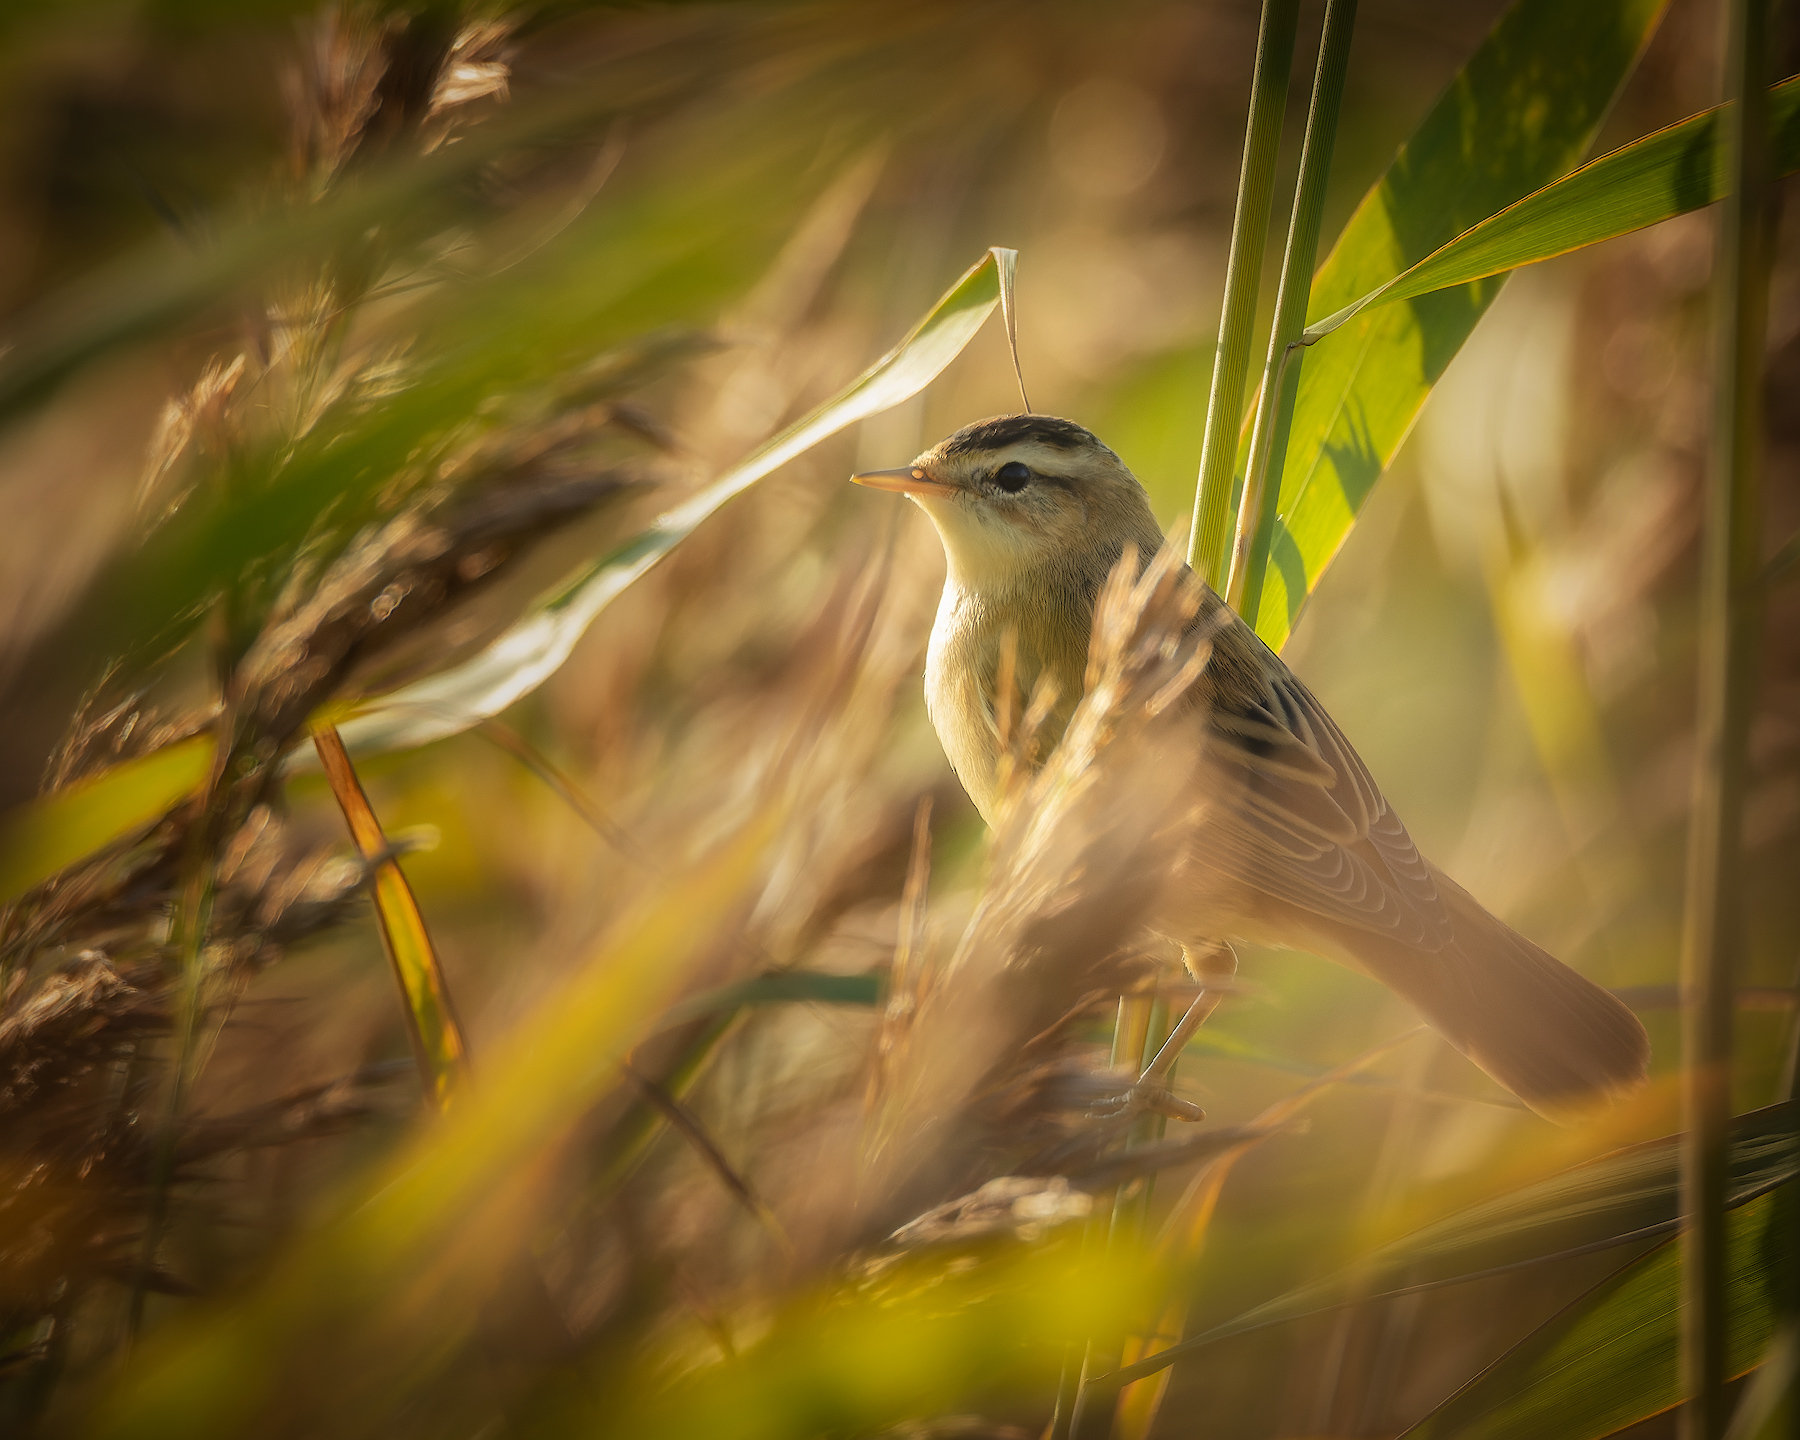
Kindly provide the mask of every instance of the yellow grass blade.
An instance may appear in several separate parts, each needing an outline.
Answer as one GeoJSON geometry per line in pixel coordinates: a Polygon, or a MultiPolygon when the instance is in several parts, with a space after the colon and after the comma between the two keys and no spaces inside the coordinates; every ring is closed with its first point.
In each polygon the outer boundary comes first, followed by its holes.
{"type": "Polygon", "coordinates": [[[384,944],[399,985],[416,1057],[427,1093],[440,1111],[448,1107],[466,1072],[467,1050],[442,971],[415,898],[389,846],[335,727],[325,726],[313,731],[314,742],[330,785],[342,809],[358,851],[373,868],[374,901],[384,944]]]}
{"type": "Polygon", "coordinates": [[[693,961],[714,938],[751,877],[772,833],[768,815],[760,815],[722,849],[649,898],[486,1058],[481,1085],[343,1196],[332,1218],[298,1239],[250,1292],[214,1304],[152,1334],[99,1408],[89,1434],[96,1440],[181,1434],[189,1440],[215,1440],[270,1432],[281,1420],[294,1424],[295,1377],[331,1373],[334,1384],[316,1398],[325,1411],[378,1401],[356,1393],[360,1375],[402,1373],[415,1356],[392,1353],[411,1331],[396,1316],[438,1315],[443,1325],[423,1327],[428,1348],[466,1323],[494,1272],[514,1259],[520,1217],[529,1212],[545,1156],[623,1077],[620,1061],[686,981],[693,961]],[[363,1364],[372,1344],[388,1347],[384,1367],[363,1364]]]}
{"type": "Polygon", "coordinates": [[[0,819],[0,904],[12,900],[68,866],[154,822],[203,784],[213,764],[216,743],[210,734],[201,734],[113,767],[23,805],[0,819]]]}

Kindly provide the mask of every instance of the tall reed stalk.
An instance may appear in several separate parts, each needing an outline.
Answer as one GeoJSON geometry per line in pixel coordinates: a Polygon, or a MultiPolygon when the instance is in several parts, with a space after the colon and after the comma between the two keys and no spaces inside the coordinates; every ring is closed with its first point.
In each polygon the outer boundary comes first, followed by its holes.
{"type": "Polygon", "coordinates": [[[1322,219],[1323,206],[1355,20],[1356,0],[1328,0],[1275,314],[1252,433],[1225,595],[1234,609],[1254,626],[1271,541],[1299,370],[1299,356],[1322,219]]]}
{"type": "MultiPolygon", "coordinates": [[[[1116,1334],[1092,1338],[1088,1344],[1065,1433],[1073,1440],[1105,1440],[1114,1427],[1110,1392],[1104,1403],[1090,1404],[1089,1380],[1118,1368],[1124,1355],[1124,1336],[1116,1334]]],[[[1135,1079],[1156,1052],[1168,1030],[1166,1003],[1145,998],[1121,998],[1113,1036],[1111,1065],[1115,1073],[1128,1068],[1135,1079]]],[[[1150,1180],[1146,1176],[1135,1190],[1128,1184],[1114,1193],[1108,1212],[1091,1221],[1108,1249],[1116,1252],[1133,1249],[1141,1242],[1148,1204],[1150,1180]]],[[[1139,1114],[1126,1141],[1128,1149],[1161,1136],[1161,1116],[1139,1114]]]]}
{"type": "MultiPolygon", "coordinates": [[[[1221,317],[1207,406],[1201,458],[1189,535],[1188,563],[1216,588],[1221,585],[1227,520],[1241,425],[1242,404],[1272,202],[1273,180],[1286,107],[1298,21],[1299,0],[1263,0],[1221,317]]],[[[1152,1053],[1144,1044],[1154,1023],[1149,1000],[1122,1000],[1114,1031],[1112,1065],[1141,1071],[1152,1053]]],[[[1081,1386],[1072,1372],[1064,1375],[1052,1428],[1053,1440],[1065,1440],[1088,1376],[1117,1366],[1120,1347],[1089,1344],[1080,1372],[1081,1386]]],[[[1104,1222],[1109,1240],[1136,1239],[1147,1204],[1147,1193],[1134,1199],[1115,1195],[1110,1222],[1104,1222]]],[[[1083,1433],[1105,1436],[1111,1417],[1095,1411],[1080,1422],[1083,1433]]],[[[1127,1144],[1159,1135],[1161,1126],[1150,1116],[1141,1136],[1135,1128],[1127,1144]]]]}
{"type": "Polygon", "coordinates": [[[179,967],[175,1012],[173,1059],[162,1115],[152,1148],[148,1200],[139,1260],[126,1313],[126,1344],[134,1344],[143,1325],[150,1285],[166,1226],[181,1118],[187,1100],[205,1001],[206,949],[214,897],[210,856],[196,843],[186,861],[184,881],[176,909],[173,950],[179,967]]]}
{"type": "Polygon", "coordinates": [[[1188,563],[1216,589],[1223,587],[1229,510],[1240,437],[1244,391],[1272,201],[1273,176],[1284,121],[1298,18],[1298,0],[1264,0],[1226,276],[1226,285],[1206,414],[1201,458],[1189,540],[1188,563]]]}
{"type": "Polygon", "coordinates": [[[1714,418],[1701,559],[1697,736],[1682,963],[1685,1124],[1682,1206],[1687,1217],[1682,1274],[1681,1370],[1686,1403],[1679,1424],[1683,1440],[1718,1440],[1727,1427],[1727,1238],[1725,1208],[1731,1097],[1735,973],[1743,945],[1742,830],[1749,725],[1755,696],[1760,532],[1758,469],[1761,375],[1767,288],[1767,0],[1731,0],[1726,13],[1724,123],[1730,189],[1719,212],[1715,251],[1714,418]]]}
{"type": "MultiPolygon", "coordinates": [[[[1272,173],[1284,109],[1296,29],[1297,7],[1282,0],[1267,0],[1263,10],[1223,312],[1211,386],[1189,551],[1190,565],[1203,566],[1209,582],[1217,586],[1223,562],[1222,541],[1239,436],[1242,392],[1271,201],[1272,173]]],[[[1263,507],[1250,482],[1267,473],[1272,446],[1283,450],[1292,408],[1292,385],[1284,386],[1288,352],[1298,345],[1305,318],[1355,14],[1355,0],[1328,0],[1262,391],[1232,559],[1232,603],[1253,619],[1240,603],[1245,547],[1255,539],[1257,592],[1272,530],[1273,507],[1263,507]],[[1277,414],[1271,410],[1271,397],[1286,396],[1277,414]],[[1245,522],[1268,508],[1266,523],[1245,522]]],[[[1113,1393],[1089,1397],[1086,1379],[1118,1369],[1121,1345],[1103,1348],[1090,1344],[1081,1395],[1076,1399],[1072,1440],[1100,1440],[1113,1431],[1113,1393]]],[[[1114,1065],[1120,1064],[1121,1039],[1131,1021],[1131,1050],[1141,1054],[1140,1071],[1154,1059],[1166,1025],[1152,1030],[1149,1014],[1130,1013],[1122,1003],[1114,1044],[1114,1065]]],[[[1136,1240],[1142,1217],[1142,1200],[1135,1206],[1114,1205],[1113,1241],[1136,1240]]]]}

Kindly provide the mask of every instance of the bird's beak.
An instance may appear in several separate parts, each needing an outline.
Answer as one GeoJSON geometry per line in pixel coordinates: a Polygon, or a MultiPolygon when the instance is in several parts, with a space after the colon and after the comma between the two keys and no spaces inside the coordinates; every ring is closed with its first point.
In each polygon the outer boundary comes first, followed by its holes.
{"type": "Polygon", "coordinates": [[[901,468],[860,473],[850,477],[852,482],[866,487],[917,495],[948,497],[956,494],[956,488],[932,479],[923,467],[911,466],[901,468]]]}

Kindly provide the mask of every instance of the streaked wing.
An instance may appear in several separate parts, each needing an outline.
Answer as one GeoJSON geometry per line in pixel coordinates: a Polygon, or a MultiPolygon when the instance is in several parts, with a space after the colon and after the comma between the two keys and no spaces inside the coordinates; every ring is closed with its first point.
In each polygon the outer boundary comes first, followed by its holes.
{"type": "Polygon", "coordinates": [[[1208,821],[1208,863],[1241,884],[1330,920],[1343,922],[1426,949],[1438,949],[1450,942],[1452,922],[1429,868],[1354,749],[1310,691],[1270,652],[1235,623],[1221,637],[1215,656],[1226,673],[1210,688],[1208,720],[1216,759],[1242,771],[1242,789],[1208,821]]]}

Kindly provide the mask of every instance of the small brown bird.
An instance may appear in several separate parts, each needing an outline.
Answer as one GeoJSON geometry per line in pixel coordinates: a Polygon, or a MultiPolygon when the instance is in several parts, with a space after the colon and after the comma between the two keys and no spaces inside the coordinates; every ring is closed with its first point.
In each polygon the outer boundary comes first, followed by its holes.
{"type": "MultiPolygon", "coordinates": [[[[1182,944],[1192,966],[1231,938],[1313,951],[1371,975],[1402,995],[1474,1062],[1540,1113],[1563,1122],[1593,1112],[1642,1083],[1649,1055],[1645,1031],[1627,1006],[1497,919],[1421,854],[1353,748],[1311,693],[1209,587],[1193,624],[1212,632],[1212,656],[1193,696],[1195,723],[1204,724],[1215,792],[1174,892],[1155,925],[1182,944]]],[[[1014,632],[1016,682],[1026,695],[1040,675],[1053,679],[1061,698],[1044,736],[1054,744],[1081,694],[1096,598],[1128,544],[1144,563],[1164,541],[1141,485],[1114,453],[1085,428],[1064,419],[1028,414],[992,418],[963,428],[904,468],[856,475],[857,483],[906,493],[931,516],[945,548],[948,572],[929,648],[925,685],[929,712],[951,764],[983,816],[993,823],[998,803],[996,694],[1004,636],[1014,632]]]]}

